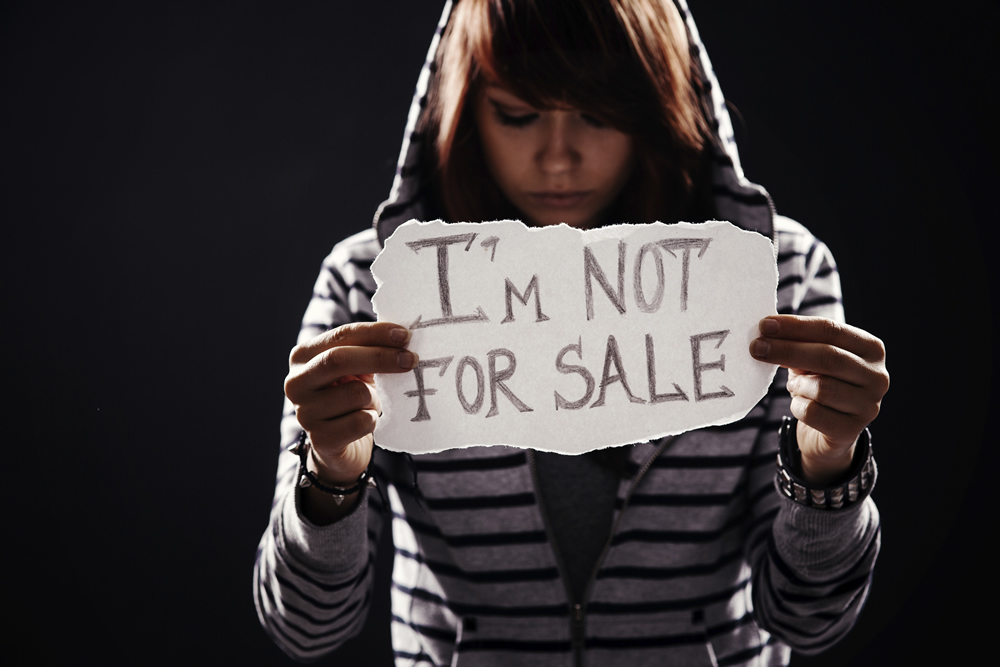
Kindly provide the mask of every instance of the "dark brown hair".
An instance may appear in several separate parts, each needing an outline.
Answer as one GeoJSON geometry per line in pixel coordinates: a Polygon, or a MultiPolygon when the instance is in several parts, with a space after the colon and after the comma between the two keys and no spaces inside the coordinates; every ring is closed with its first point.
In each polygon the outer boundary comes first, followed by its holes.
{"type": "Polygon", "coordinates": [[[537,109],[570,105],[635,138],[637,165],[608,222],[674,221],[686,212],[702,150],[709,135],[700,101],[700,84],[690,55],[685,25],[671,0],[462,0],[457,2],[437,53],[437,76],[429,94],[430,107],[424,128],[434,166],[431,184],[446,218],[452,221],[477,221],[518,215],[491,179],[486,168],[472,115],[472,102],[484,82],[500,84],[537,109]]]}

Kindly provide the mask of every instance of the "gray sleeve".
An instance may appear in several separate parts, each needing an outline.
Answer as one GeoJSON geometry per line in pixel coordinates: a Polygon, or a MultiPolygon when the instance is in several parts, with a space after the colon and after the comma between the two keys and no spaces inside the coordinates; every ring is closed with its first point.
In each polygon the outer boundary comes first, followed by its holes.
{"type": "MultiPolygon", "coordinates": [[[[293,407],[286,399],[281,426],[281,437],[274,497],[269,523],[260,541],[254,571],[254,596],[259,619],[270,637],[293,658],[311,661],[334,649],[359,632],[364,624],[372,594],[374,561],[383,521],[381,495],[364,490],[353,512],[330,526],[315,526],[299,512],[299,457],[287,451],[301,432],[293,407]]],[[[376,252],[373,233],[359,234],[337,245],[324,262],[298,336],[301,343],[325,331],[351,321],[374,321],[369,300],[375,284],[367,268],[376,252]]]]}
{"type": "Polygon", "coordinates": [[[880,545],[879,515],[870,497],[847,510],[823,510],[802,506],[784,497],[774,522],[771,539],[767,543],[755,572],[754,597],[755,611],[760,621],[769,631],[780,636],[797,651],[807,654],[819,653],[840,640],[852,627],[867,597],[873,569],[880,545]]]}
{"type": "MultiPolygon", "coordinates": [[[[781,638],[795,650],[807,654],[820,653],[843,637],[851,629],[866,599],[880,544],[879,513],[870,496],[850,507],[839,510],[817,509],[798,504],[774,490],[775,458],[778,447],[778,428],[784,415],[790,415],[790,397],[785,388],[787,373],[780,368],[769,393],[769,410],[759,440],[749,486],[754,517],[746,549],[752,568],[752,597],[755,617],[763,628],[781,638]]],[[[822,316],[844,322],[839,279],[835,263],[828,249],[801,225],[780,217],[775,223],[779,233],[779,313],[822,316]]]]}
{"type": "Polygon", "coordinates": [[[267,530],[261,540],[254,572],[255,603],[260,621],[272,639],[292,657],[301,660],[311,660],[336,648],[361,630],[366,618],[372,591],[375,553],[381,528],[380,500],[365,489],[351,514],[328,526],[317,526],[301,515],[299,504],[299,490],[289,483],[290,488],[278,498],[267,530]]]}

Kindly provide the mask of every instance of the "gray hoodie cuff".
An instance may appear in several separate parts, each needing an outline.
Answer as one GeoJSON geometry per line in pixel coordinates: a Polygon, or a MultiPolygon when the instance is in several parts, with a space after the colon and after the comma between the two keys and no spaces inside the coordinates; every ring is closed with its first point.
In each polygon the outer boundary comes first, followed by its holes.
{"type": "Polygon", "coordinates": [[[869,496],[852,507],[837,510],[819,509],[802,505],[782,496],[782,503],[773,526],[775,545],[782,560],[796,571],[803,579],[818,582],[844,575],[855,567],[869,548],[879,525],[878,510],[869,496]]]}
{"type": "Polygon", "coordinates": [[[296,488],[282,500],[281,517],[278,538],[280,544],[287,555],[313,572],[355,574],[364,568],[369,558],[367,545],[368,489],[364,487],[354,509],[347,515],[329,525],[319,526],[311,522],[301,513],[299,496],[301,489],[296,488]]]}

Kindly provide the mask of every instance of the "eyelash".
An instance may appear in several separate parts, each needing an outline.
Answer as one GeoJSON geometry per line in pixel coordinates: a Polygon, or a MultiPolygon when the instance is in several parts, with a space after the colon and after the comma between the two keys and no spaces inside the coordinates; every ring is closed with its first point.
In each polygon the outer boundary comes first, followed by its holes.
{"type": "MultiPolygon", "coordinates": [[[[507,114],[495,108],[495,112],[500,123],[506,126],[517,128],[525,127],[537,119],[540,115],[535,113],[518,116],[507,114]]],[[[587,124],[595,128],[603,128],[607,125],[600,120],[588,114],[582,114],[581,117],[587,124]]]]}
{"type": "Polygon", "coordinates": [[[499,121],[504,125],[517,128],[524,127],[528,125],[540,116],[536,113],[519,116],[516,116],[504,113],[498,109],[495,109],[499,121]]]}

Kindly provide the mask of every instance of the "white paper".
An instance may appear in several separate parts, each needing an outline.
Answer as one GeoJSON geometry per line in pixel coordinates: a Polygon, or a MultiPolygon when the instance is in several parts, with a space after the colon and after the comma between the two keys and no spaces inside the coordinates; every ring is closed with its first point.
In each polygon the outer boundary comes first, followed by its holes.
{"type": "Polygon", "coordinates": [[[777,266],[771,241],[756,233],[744,231],[727,222],[621,225],[583,231],[565,225],[532,229],[517,221],[452,224],[410,221],[397,229],[371,267],[378,287],[373,303],[379,320],[411,327],[410,349],[419,356],[421,366],[408,373],[375,376],[383,412],[374,434],[379,447],[419,454],[469,446],[498,444],[571,454],[642,441],[742,419],[765,394],[777,367],[752,359],[748,344],[758,336],[758,320],[776,313],[777,266]]]}

